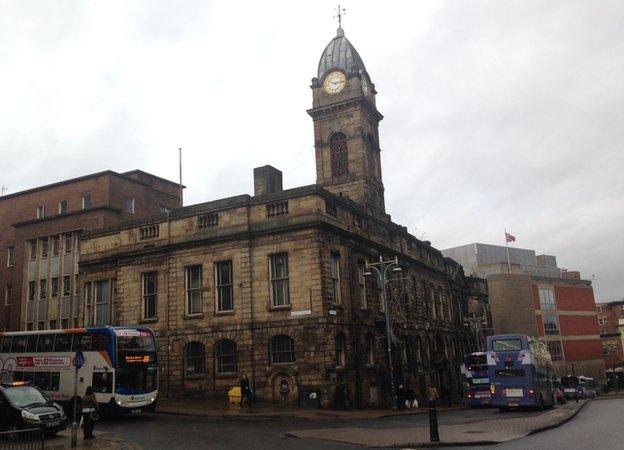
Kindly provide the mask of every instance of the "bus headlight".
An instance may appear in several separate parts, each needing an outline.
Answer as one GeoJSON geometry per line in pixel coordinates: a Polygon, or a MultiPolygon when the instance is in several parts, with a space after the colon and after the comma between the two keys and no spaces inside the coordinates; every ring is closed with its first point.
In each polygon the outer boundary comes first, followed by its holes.
{"type": "Polygon", "coordinates": [[[117,404],[120,406],[122,406],[124,403],[122,399],[116,399],[117,404]]]}
{"type": "Polygon", "coordinates": [[[21,414],[22,414],[22,417],[26,419],[35,421],[39,421],[39,417],[38,415],[25,410],[23,410],[21,414]]]}

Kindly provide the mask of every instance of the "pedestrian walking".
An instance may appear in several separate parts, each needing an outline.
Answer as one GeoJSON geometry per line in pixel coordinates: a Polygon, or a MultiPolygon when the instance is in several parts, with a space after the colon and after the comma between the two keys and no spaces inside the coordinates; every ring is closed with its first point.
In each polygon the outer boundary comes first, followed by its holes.
{"type": "Polygon", "coordinates": [[[240,387],[241,395],[240,406],[242,407],[246,399],[248,406],[252,406],[252,398],[249,380],[246,374],[243,374],[240,381],[240,387]]]}
{"type": "Polygon", "coordinates": [[[281,405],[286,405],[288,402],[288,395],[290,391],[289,385],[287,380],[285,379],[287,378],[282,378],[279,385],[280,401],[281,405]]]}
{"type": "Polygon", "coordinates": [[[94,393],[93,389],[90,385],[86,390],[85,395],[82,399],[82,409],[83,427],[84,439],[94,439],[93,432],[96,420],[99,420],[99,405],[94,393]]]}
{"type": "Polygon", "coordinates": [[[403,384],[400,384],[397,389],[396,392],[397,402],[399,410],[400,409],[405,409],[406,405],[406,393],[405,388],[403,384]]]}
{"type": "Polygon", "coordinates": [[[418,402],[416,398],[416,394],[414,390],[409,385],[406,391],[406,404],[407,408],[417,408],[418,406],[418,402]]]}

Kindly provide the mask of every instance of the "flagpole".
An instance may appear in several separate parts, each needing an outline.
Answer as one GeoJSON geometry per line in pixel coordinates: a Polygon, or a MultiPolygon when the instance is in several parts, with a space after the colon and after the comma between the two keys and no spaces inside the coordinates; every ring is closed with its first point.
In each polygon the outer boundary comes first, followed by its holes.
{"type": "Polygon", "coordinates": [[[181,208],[183,205],[183,195],[182,174],[182,149],[180,146],[179,151],[179,204],[181,208]]]}
{"type": "Polygon", "coordinates": [[[507,234],[506,229],[504,230],[505,234],[505,239],[506,249],[508,268],[508,273],[511,274],[510,256],[509,251],[507,234]]]}

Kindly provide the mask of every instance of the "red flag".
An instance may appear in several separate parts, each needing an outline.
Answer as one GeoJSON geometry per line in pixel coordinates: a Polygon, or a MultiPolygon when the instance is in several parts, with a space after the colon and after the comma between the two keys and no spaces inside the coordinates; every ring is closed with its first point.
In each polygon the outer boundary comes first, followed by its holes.
{"type": "Polygon", "coordinates": [[[516,237],[506,232],[505,233],[506,242],[514,242],[516,239],[516,237]]]}

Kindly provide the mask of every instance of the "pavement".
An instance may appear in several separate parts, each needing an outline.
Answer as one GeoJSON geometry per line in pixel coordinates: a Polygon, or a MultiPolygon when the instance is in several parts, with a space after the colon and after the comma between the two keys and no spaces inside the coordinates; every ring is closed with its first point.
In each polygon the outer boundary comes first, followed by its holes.
{"type": "Polygon", "coordinates": [[[440,424],[439,429],[440,443],[430,443],[428,426],[412,426],[387,428],[383,429],[377,428],[372,432],[371,428],[355,427],[307,429],[288,431],[288,436],[306,439],[316,439],[372,447],[419,447],[473,445],[491,445],[525,437],[538,432],[560,426],[570,420],[586,405],[588,401],[583,400],[578,402],[570,402],[545,412],[529,416],[505,419],[496,419],[457,424],[440,424]]]}
{"type": "MultiPolygon", "coordinates": [[[[200,449],[269,449],[328,450],[367,447],[430,447],[427,409],[420,409],[404,411],[378,410],[331,411],[285,408],[270,404],[260,404],[253,407],[227,406],[223,402],[189,399],[182,401],[164,401],[157,406],[160,413],[142,414],[102,419],[96,427],[94,440],[85,441],[79,436],[77,448],[129,450],[167,450],[171,448],[200,449]]],[[[542,430],[557,427],[574,417],[590,400],[577,403],[572,402],[544,412],[526,411],[499,412],[491,409],[440,408],[439,418],[440,445],[486,445],[522,438],[542,430]]],[[[46,449],[70,450],[70,431],[66,430],[56,437],[46,440],[46,449]]],[[[618,404],[624,405],[624,401],[613,399],[618,404]]]]}
{"type": "MultiPolygon", "coordinates": [[[[428,408],[420,408],[400,410],[384,409],[356,409],[343,411],[320,409],[303,409],[292,406],[285,406],[269,403],[258,403],[251,407],[232,404],[220,400],[204,399],[175,399],[159,398],[156,413],[204,417],[215,417],[244,419],[277,418],[294,418],[315,420],[330,419],[372,419],[386,417],[420,414],[428,413],[428,408]]],[[[438,411],[448,411],[466,408],[462,406],[439,407],[438,411]]]]}
{"type": "Polygon", "coordinates": [[[77,447],[71,447],[71,432],[69,428],[57,434],[55,437],[46,439],[45,446],[45,450],[60,450],[81,449],[104,450],[142,450],[142,447],[136,443],[130,442],[120,437],[106,433],[102,433],[94,432],[95,439],[85,441],[82,437],[82,430],[79,430],[77,443],[77,447]]]}

